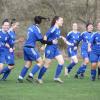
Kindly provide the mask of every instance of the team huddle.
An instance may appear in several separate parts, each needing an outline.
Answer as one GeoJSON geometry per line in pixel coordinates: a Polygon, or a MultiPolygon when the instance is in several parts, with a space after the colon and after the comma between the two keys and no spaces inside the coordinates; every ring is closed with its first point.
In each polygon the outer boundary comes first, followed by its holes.
{"type": "MultiPolygon", "coordinates": [[[[72,31],[66,34],[66,37],[62,36],[61,33],[60,27],[62,27],[63,23],[63,18],[59,16],[55,16],[52,20],[50,28],[48,30],[44,36],[41,33],[40,27],[39,26],[42,22],[42,20],[46,20],[47,18],[40,16],[35,16],[34,19],[34,24],[29,27],[27,31],[27,35],[23,48],[24,59],[25,63],[24,66],[21,71],[17,80],[17,82],[22,83],[23,83],[24,78],[26,75],[29,69],[32,65],[32,62],[35,61],[36,63],[29,74],[26,79],[29,82],[33,82],[34,78],[34,75],[38,72],[39,72],[36,81],[41,84],[43,83],[43,77],[50,65],[52,61],[52,59],[56,59],[58,63],[57,67],[56,68],[54,79],[55,82],[63,83],[63,82],[60,77],[64,64],[64,59],[58,44],[58,39],[60,39],[60,38],[64,41],[67,46],[67,49],[66,49],[68,56],[71,60],[70,64],[65,67],[65,71],[64,73],[66,77],[68,76],[74,67],[78,62],[78,57],[77,59],[78,53],[77,54],[78,50],[79,43],[81,46],[81,57],[83,58],[83,62],[77,71],[74,77],[75,78],[82,78],[82,80],[85,76],[85,73],[88,63],[91,62],[91,72],[90,79],[93,81],[95,81],[96,77],[96,69],[98,66],[98,79],[100,79],[100,33],[100,23],[97,24],[97,32],[93,32],[93,25],[92,23],[88,23],[86,26],[86,31],[82,33],[81,34],[78,30],[78,25],[77,23],[73,23],[72,27],[72,31]],[[42,46],[41,46],[44,51],[44,57],[42,58],[37,48],[36,47],[36,43],[37,41],[41,42],[42,46]]],[[[14,56],[15,44],[24,40],[21,38],[17,40],[16,39],[16,28],[17,30],[19,23],[15,20],[17,19],[12,19],[10,23],[8,19],[5,19],[2,23],[2,27],[0,30],[0,75],[2,75],[1,81],[3,81],[7,79],[11,72],[14,67],[15,63],[14,60],[14,56]],[[5,62],[8,66],[4,67],[5,62]]]]}

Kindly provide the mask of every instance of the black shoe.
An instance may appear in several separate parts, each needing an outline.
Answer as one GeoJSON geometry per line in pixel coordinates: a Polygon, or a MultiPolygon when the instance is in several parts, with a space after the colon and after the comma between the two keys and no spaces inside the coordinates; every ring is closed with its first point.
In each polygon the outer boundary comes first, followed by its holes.
{"type": "Polygon", "coordinates": [[[83,79],[84,78],[84,74],[82,72],[80,75],[80,79],[83,79]]]}
{"type": "Polygon", "coordinates": [[[29,76],[25,79],[29,82],[32,83],[33,83],[33,77],[29,76]]]}
{"type": "Polygon", "coordinates": [[[75,74],[74,78],[78,79],[78,74],[75,74]]]}
{"type": "Polygon", "coordinates": [[[1,80],[0,78],[0,81],[7,81],[7,80],[2,78],[1,80]]]}
{"type": "Polygon", "coordinates": [[[23,83],[23,79],[18,78],[17,81],[17,83],[23,83]]]}

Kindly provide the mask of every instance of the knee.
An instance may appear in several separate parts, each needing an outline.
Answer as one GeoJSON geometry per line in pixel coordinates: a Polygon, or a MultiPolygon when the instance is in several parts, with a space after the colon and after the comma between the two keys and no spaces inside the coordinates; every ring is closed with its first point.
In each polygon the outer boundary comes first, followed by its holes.
{"type": "Polygon", "coordinates": [[[75,62],[74,63],[78,64],[76,63],[78,63],[78,59],[73,61],[75,62]]]}
{"type": "Polygon", "coordinates": [[[42,67],[44,63],[42,59],[38,61],[37,64],[38,65],[41,67],[42,67]]]}
{"type": "Polygon", "coordinates": [[[89,62],[88,60],[87,60],[83,63],[87,65],[89,62]]]}
{"type": "Polygon", "coordinates": [[[8,67],[10,69],[14,69],[14,64],[9,64],[8,67]]]}
{"type": "Polygon", "coordinates": [[[30,68],[32,64],[32,63],[28,61],[28,62],[25,63],[25,67],[30,68]]]}
{"type": "Polygon", "coordinates": [[[58,63],[61,65],[64,65],[64,60],[62,60],[58,63]]]}

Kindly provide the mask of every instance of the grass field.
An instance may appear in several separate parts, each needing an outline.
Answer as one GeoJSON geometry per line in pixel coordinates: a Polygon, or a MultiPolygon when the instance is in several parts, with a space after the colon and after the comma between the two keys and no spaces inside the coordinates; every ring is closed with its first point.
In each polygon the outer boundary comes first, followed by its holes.
{"type": "MultiPolygon", "coordinates": [[[[64,83],[63,84],[55,83],[53,80],[53,78],[55,70],[57,63],[56,61],[53,61],[51,66],[47,73],[46,74],[44,78],[44,84],[42,85],[40,85],[34,82],[32,85],[32,83],[28,83],[25,79],[24,83],[16,83],[16,81],[24,63],[25,62],[21,59],[17,59],[19,60],[16,60],[16,68],[14,69],[6,82],[0,81],[0,100],[100,100],[100,80],[96,80],[95,82],[91,82],[89,78],[90,74],[90,72],[89,67],[87,70],[85,79],[74,79],[73,77],[76,70],[80,64],[75,67],[70,75],[70,77],[68,78],[63,76],[65,75],[62,73],[61,77],[64,81],[64,83]]],[[[37,77],[37,76],[38,75],[34,76],[37,77]]]]}

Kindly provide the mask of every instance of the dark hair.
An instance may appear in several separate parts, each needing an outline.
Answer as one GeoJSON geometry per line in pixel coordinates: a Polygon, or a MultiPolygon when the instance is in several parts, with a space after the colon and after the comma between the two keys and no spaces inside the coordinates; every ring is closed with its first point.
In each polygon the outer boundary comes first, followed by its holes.
{"type": "Polygon", "coordinates": [[[94,25],[91,23],[87,23],[86,25],[86,29],[87,29],[89,25],[94,25]]]}
{"type": "Polygon", "coordinates": [[[12,20],[11,18],[11,24],[10,22],[11,25],[17,22],[15,18],[13,18],[12,20]]]}
{"type": "Polygon", "coordinates": [[[59,16],[55,16],[52,21],[51,23],[51,27],[55,25],[56,22],[59,18],[59,16]]]}
{"type": "Polygon", "coordinates": [[[10,23],[9,22],[9,19],[5,19],[2,21],[2,25],[6,22],[10,23]]]}
{"type": "Polygon", "coordinates": [[[41,24],[42,20],[42,19],[47,20],[48,18],[41,16],[35,16],[34,19],[35,24],[41,24]]]}

